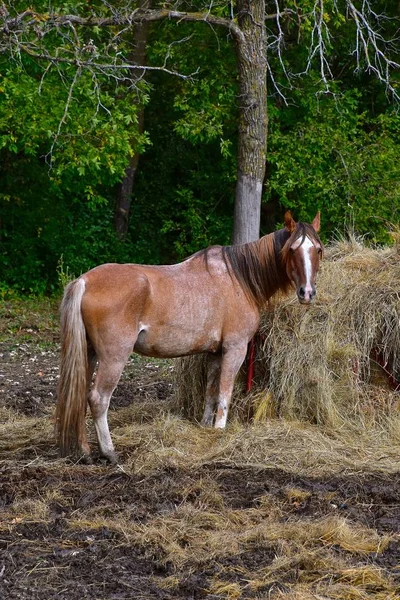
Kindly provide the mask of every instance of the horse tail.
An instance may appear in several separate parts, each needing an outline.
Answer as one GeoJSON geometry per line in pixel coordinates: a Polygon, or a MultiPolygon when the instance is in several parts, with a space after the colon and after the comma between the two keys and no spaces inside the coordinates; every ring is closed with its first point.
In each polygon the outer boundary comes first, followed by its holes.
{"type": "Polygon", "coordinates": [[[87,404],[87,376],[88,359],[86,329],[82,318],[81,307],[82,298],[85,292],[85,279],[79,278],[72,282],[66,287],[60,309],[61,337],[61,348],[60,371],[58,390],[58,397],[56,413],[56,425],[60,456],[67,456],[77,448],[81,448],[82,441],[86,439],[86,430],[85,419],[87,404]]]}

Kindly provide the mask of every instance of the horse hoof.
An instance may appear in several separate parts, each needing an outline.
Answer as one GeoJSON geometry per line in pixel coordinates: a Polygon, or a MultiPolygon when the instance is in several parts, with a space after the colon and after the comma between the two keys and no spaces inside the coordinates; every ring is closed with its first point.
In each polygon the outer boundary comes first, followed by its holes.
{"type": "Polygon", "coordinates": [[[105,458],[111,465],[115,465],[118,464],[119,460],[118,454],[115,452],[108,452],[102,454],[103,458],[105,458]]]}
{"type": "Polygon", "coordinates": [[[80,462],[86,465],[93,465],[93,460],[91,456],[92,455],[87,454],[83,454],[85,455],[82,455],[79,461],[80,462]]]}

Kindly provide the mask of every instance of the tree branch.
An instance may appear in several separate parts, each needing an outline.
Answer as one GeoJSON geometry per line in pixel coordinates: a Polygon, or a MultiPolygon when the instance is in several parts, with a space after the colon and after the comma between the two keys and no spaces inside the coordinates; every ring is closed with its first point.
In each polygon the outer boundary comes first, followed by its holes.
{"type": "Polygon", "coordinates": [[[69,58],[57,56],[53,56],[48,53],[42,53],[36,52],[27,45],[21,44],[20,47],[25,53],[34,58],[47,61],[52,64],[66,64],[75,66],[79,69],[86,68],[104,73],[109,70],[111,74],[120,71],[161,71],[171,75],[173,75],[185,80],[189,80],[199,73],[198,69],[194,72],[188,75],[185,75],[177,71],[166,68],[165,63],[164,66],[158,66],[138,65],[126,62],[116,63],[100,63],[93,60],[85,60],[77,56],[73,58],[69,58]]]}
{"type": "Polygon", "coordinates": [[[84,27],[95,27],[104,28],[117,25],[122,26],[129,26],[146,22],[153,22],[167,19],[188,22],[203,22],[217,26],[221,26],[228,29],[235,39],[242,39],[243,35],[237,24],[231,19],[220,17],[209,12],[205,13],[201,12],[184,12],[165,9],[158,10],[144,9],[137,9],[127,14],[116,13],[109,17],[81,17],[77,15],[60,15],[37,13],[31,10],[28,10],[11,19],[8,14],[3,20],[3,33],[9,33],[18,31],[23,26],[25,30],[36,26],[58,27],[69,26],[72,24],[84,27]]]}
{"type": "Polygon", "coordinates": [[[365,60],[366,69],[375,74],[379,81],[385,85],[387,90],[392,94],[393,98],[399,101],[400,96],[391,83],[390,78],[390,70],[400,68],[400,64],[390,59],[382,48],[388,49],[392,47],[396,50],[395,45],[398,45],[398,40],[386,39],[377,31],[373,27],[368,17],[372,17],[378,21],[384,17],[381,15],[377,15],[372,9],[368,0],[363,0],[362,11],[357,9],[351,0],[348,0],[347,4],[351,15],[356,25],[356,47],[353,53],[355,55],[357,65],[356,70],[360,71],[362,63],[365,60]]]}

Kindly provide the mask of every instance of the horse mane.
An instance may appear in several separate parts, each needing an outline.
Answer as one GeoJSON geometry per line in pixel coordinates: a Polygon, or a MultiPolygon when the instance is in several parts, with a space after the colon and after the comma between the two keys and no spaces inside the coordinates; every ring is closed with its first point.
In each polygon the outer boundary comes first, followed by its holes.
{"type": "Polygon", "coordinates": [[[221,248],[222,256],[230,275],[235,277],[250,300],[259,306],[263,306],[276,291],[281,290],[286,293],[290,286],[290,281],[280,258],[280,250],[275,233],[271,233],[254,242],[241,245],[225,246],[221,248]]]}
{"type": "MultiPolygon", "coordinates": [[[[220,247],[221,253],[230,275],[235,277],[250,300],[260,307],[264,306],[269,299],[278,291],[288,293],[292,285],[286,271],[286,265],[290,249],[294,242],[301,237],[303,242],[306,236],[322,246],[319,237],[311,225],[301,222],[296,224],[295,230],[291,233],[286,229],[281,229],[265,236],[254,242],[241,245],[224,246],[220,247]]],[[[205,259],[207,264],[207,251],[205,251],[205,259]]]]}

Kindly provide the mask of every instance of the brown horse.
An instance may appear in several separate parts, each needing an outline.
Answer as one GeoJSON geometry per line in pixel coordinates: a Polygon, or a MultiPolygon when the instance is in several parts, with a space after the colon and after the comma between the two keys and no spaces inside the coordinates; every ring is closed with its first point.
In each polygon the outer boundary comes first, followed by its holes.
{"type": "Polygon", "coordinates": [[[245,358],[248,343],[258,329],[261,310],[271,296],[279,290],[286,292],[294,284],[300,303],[310,304],[316,295],[315,281],[323,246],[318,236],[320,217],[318,213],[311,225],[294,221],[289,211],[285,216],[285,227],[252,243],[226,247],[214,246],[193,255],[181,263],[169,266],[146,266],[131,264],[103,264],[84,274],[67,286],[61,306],[61,332],[62,342],[57,418],[60,452],[64,457],[76,448],[88,459],[90,454],[85,425],[87,402],[90,406],[101,454],[114,463],[116,458],[108,427],[107,416],[110,399],[130,354],[134,352],[151,357],[177,357],[199,353],[208,353],[208,368],[205,409],[202,424],[219,428],[225,427],[235,377],[245,358]],[[97,363],[98,369],[92,388],[90,383],[97,363]]]}

